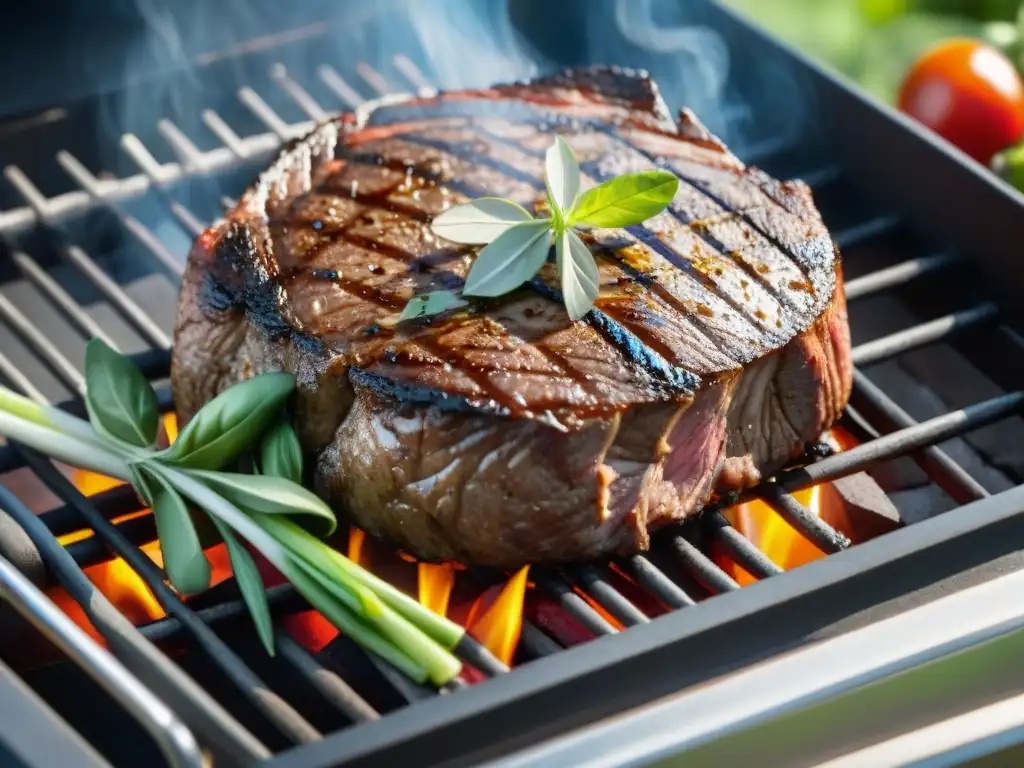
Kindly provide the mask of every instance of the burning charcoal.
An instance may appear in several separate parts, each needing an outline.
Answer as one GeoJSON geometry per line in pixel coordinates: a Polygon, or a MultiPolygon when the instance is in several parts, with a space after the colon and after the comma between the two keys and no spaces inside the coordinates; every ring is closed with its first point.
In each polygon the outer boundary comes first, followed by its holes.
{"type": "Polygon", "coordinates": [[[822,519],[846,535],[855,543],[865,541],[901,527],[904,523],[896,506],[870,475],[863,472],[836,480],[823,488],[822,519]]]}

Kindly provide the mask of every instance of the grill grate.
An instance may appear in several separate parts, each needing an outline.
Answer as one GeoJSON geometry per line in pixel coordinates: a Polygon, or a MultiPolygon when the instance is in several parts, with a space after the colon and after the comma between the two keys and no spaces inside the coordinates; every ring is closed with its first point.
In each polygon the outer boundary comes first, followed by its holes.
{"type": "MultiPolygon", "coordinates": [[[[243,603],[233,596],[203,607],[189,607],[166,586],[161,572],[137,547],[156,536],[150,516],[113,523],[114,518],[139,509],[133,493],[122,487],[86,499],[52,462],[14,443],[0,449],[0,474],[28,467],[63,503],[39,518],[9,490],[0,485],[0,508],[25,529],[50,571],[84,609],[117,658],[143,686],[121,690],[126,708],[142,717],[147,688],[166,700],[205,746],[235,761],[268,757],[272,751],[154,646],[186,641],[199,646],[288,744],[318,741],[323,735],[213,630],[246,620],[243,603]],[[131,627],[85,578],[81,569],[116,557],[124,558],[153,591],[169,617],[140,628],[131,627]],[[85,525],[96,535],[62,548],[55,538],[85,525]]],[[[156,269],[178,283],[183,262],[152,229],[131,213],[131,202],[151,194],[189,238],[203,230],[204,220],[173,197],[176,184],[264,161],[283,143],[304,133],[329,112],[278,64],[270,76],[310,121],[288,124],[254,89],[241,88],[238,97],[268,131],[241,138],[215,111],[205,111],[202,121],[224,145],[204,153],[170,120],[158,126],[178,160],[161,164],[136,136],[123,136],[122,147],[142,173],[122,180],[98,179],[67,151],[57,161],[81,189],[48,198],[17,167],[7,167],[4,174],[26,205],[0,214],[0,234],[13,264],[82,339],[108,334],[16,238],[37,233],[100,295],[149,348],[134,357],[154,382],[168,375],[170,338],[160,324],[106,272],[100,262],[76,243],[66,222],[89,211],[111,214],[156,269]]],[[[850,542],[796,501],[791,492],[859,472],[874,464],[907,455],[960,504],[984,498],[990,494],[936,444],[1021,412],[1024,392],[1011,392],[918,424],[858,368],[855,377],[855,397],[844,419],[868,442],[777,477],[744,496],[763,498],[808,540],[829,554],[843,550],[850,542]]],[[[632,556],[619,565],[647,592],[672,609],[687,608],[706,596],[737,590],[738,583],[705,554],[708,540],[758,580],[778,575],[783,570],[732,526],[718,508],[711,508],[699,519],[660,536],[682,578],[676,579],[646,555],[632,556]]],[[[618,631],[580,592],[625,626],[644,624],[652,618],[617,589],[603,567],[540,568],[532,575],[537,587],[594,635],[612,635],[618,631]]],[[[1000,325],[997,306],[982,302],[855,347],[854,360],[860,368],[982,328],[996,330],[1020,351],[1020,339],[1000,325]]],[[[381,715],[349,683],[278,630],[279,656],[274,663],[311,685],[347,724],[377,720],[381,715]]],[[[84,380],[77,366],[13,303],[0,296],[0,323],[23,340],[71,396],[81,392],[84,380]]],[[[850,303],[957,267],[955,255],[940,253],[906,261],[847,282],[850,303]]],[[[885,214],[835,231],[836,240],[847,254],[901,228],[900,218],[885,214]]],[[[69,656],[85,668],[98,650],[48,617],[32,613],[47,635],[62,638],[69,656]]],[[[411,684],[385,662],[355,649],[409,703],[434,694],[411,684]]],[[[523,652],[534,659],[559,652],[562,646],[527,620],[520,640],[523,652]]],[[[0,377],[40,403],[46,397],[19,365],[0,352],[0,377]]],[[[345,107],[358,107],[363,97],[330,66],[321,66],[317,74],[345,107]]],[[[461,656],[486,675],[501,675],[505,667],[469,640],[460,649],[461,656]]],[[[277,616],[302,609],[302,601],[287,584],[269,590],[270,605],[277,616]]],[[[844,184],[842,169],[827,167],[801,173],[817,190],[844,184]]],[[[428,79],[404,56],[393,62],[417,92],[430,92],[428,79]]],[[[356,71],[378,96],[393,90],[381,74],[363,64],[356,71]]],[[[0,567],[2,595],[31,613],[27,597],[17,594],[0,567]]],[[[189,750],[169,739],[166,753],[181,765],[196,764],[189,750]]],[[[167,739],[182,725],[168,716],[155,726],[167,739]]],[[[170,408],[169,388],[159,387],[161,406],[170,408]]],[[[81,414],[81,401],[69,400],[64,407],[81,414]]]]}

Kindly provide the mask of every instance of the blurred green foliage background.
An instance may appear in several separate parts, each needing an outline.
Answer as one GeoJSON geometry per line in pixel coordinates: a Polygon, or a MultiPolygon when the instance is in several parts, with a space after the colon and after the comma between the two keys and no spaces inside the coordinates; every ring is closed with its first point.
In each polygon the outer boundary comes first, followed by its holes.
{"type": "Polygon", "coordinates": [[[884,100],[892,102],[905,75],[916,58],[933,43],[948,37],[965,36],[983,39],[998,46],[1020,63],[1017,17],[1020,0],[725,0],[730,4],[797,48],[826,62],[884,100]]]}

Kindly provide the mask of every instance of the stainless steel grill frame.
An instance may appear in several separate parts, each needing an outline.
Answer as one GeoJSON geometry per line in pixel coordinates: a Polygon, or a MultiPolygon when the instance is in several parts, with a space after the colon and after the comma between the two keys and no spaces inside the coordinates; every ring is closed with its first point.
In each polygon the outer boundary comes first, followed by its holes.
{"type": "MultiPolygon", "coordinates": [[[[1020,274],[1004,244],[1020,241],[1023,199],[890,111],[863,98],[832,76],[762,35],[714,3],[701,3],[702,15],[733,44],[783,59],[799,69],[826,108],[830,138],[826,161],[800,171],[817,191],[836,185],[874,203],[876,212],[833,233],[846,255],[897,231],[927,229],[942,247],[846,282],[854,316],[858,299],[960,269],[966,252],[982,267],[988,297],[853,350],[858,366],[866,366],[930,344],[971,339],[971,354],[1008,394],[918,424],[859,370],[845,424],[866,442],[857,448],[782,474],[754,491],[831,557],[787,574],[735,530],[716,507],[661,537],[659,545],[683,578],[644,555],[620,564],[654,598],[675,611],[654,621],[614,587],[602,565],[537,570],[534,581],[599,640],[566,652],[537,626],[524,625],[523,653],[537,660],[509,674],[472,643],[461,649],[465,659],[497,679],[442,697],[413,685],[379,659],[362,655],[409,705],[383,718],[344,678],[280,633],[280,664],[315,688],[347,727],[330,736],[320,731],[213,630],[245,619],[244,605],[231,593],[186,605],[163,583],[163,575],[136,546],[155,537],[151,518],[112,524],[111,519],[139,507],[132,493],[118,488],[88,500],[47,460],[16,444],[0,448],[0,473],[29,466],[64,505],[37,518],[11,491],[0,486],[0,507],[32,542],[18,567],[27,568],[35,555],[84,608],[132,680],[123,693],[141,718],[147,689],[168,704],[185,725],[165,720],[159,726],[168,739],[186,726],[200,743],[229,764],[270,758],[272,750],[155,647],[188,642],[206,653],[285,743],[306,746],[283,751],[274,763],[283,766],[353,764],[389,758],[466,762],[502,753],[521,740],[559,733],[795,646],[843,618],[1014,553],[1024,524],[1024,488],[992,495],[935,444],[1020,413],[1024,395],[1010,360],[1024,345],[1007,323],[1017,318],[1010,275],[1020,274]],[[846,551],[846,539],[797,503],[790,492],[910,454],[935,483],[965,507],[846,551]],[[168,619],[135,629],[87,582],[80,568],[120,555],[144,578],[168,612],[168,619]],[[710,540],[762,582],[743,590],[705,554],[710,540]],[[63,549],[54,537],[82,527],[93,528],[96,536],[63,549]],[[970,187],[975,202],[948,211],[943,204],[950,190],[970,187]],[[630,630],[620,633],[573,588],[580,588],[630,630]],[[865,135],[888,151],[863,155],[865,135]],[[914,172],[893,168],[892,154],[914,172]],[[979,210],[992,226],[977,226],[979,210]]],[[[324,64],[317,73],[339,102],[322,106],[281,66],[273,67],[272,79],[310,120],[289,124],[251,87],[237,95],[267,131],[242,138],[212,110],[202,120],[224,146],[205,152],[169,120],[158,126],[178,160],[162,164],[137,137],[123,136],[122,147],[141,172],[119,180],[98,179],[68,151],[56,158],[80,189],[48,199],[17,166],[4,171],[25,205],[0,214],[0,235],[11,263],[84,340],[106,332],[22,243],[26,235],[39,235],[96,290],[149,348],[135,357],[152,380],[167,377],[170,337],[75,240],[65,223],[93,210],[112,215],[156,270],[176,280],[184,263],[129,207],[143,197],[159,201],[183,233],[194,237],[217,211],[196,214],[174,197],[178,186],[187,180],[267,161],[282,144],[305,133],[334,109],[361,109],[363,96],[337,71],[324,64]]],[[[80,393],[83,381],[77,364],[47,339],[25,313],[0,294],[0,323],[24,340],[69,393],[80,393]]],[[[41,611],[45,599],[0,568],[3,596],[31,614],[79,665],[111,655],[41,611]]],[[[0,378],[39,401],[44,395],[24,371],[0,351],[0,378]]],[[[431,84],[410,59],[396,56],[393,67],[409,81],[399,88],[427,94],[431,84]]],[[[385,98],[394,88],[381,74],[364,64],[356,67],[362,91],[385,98]]],[[[795,148],[768,140],[751,162],[783,166],[795,148]]],[[[287,585],[271,589],[271,604],[277,615],[301,608],[302,602],[287,585]]],[[[162,406],[171,407],[167,387],[160,390],[162,406]]],[[[71,400],[64,406],[81,413],[81,402],[71,400]]]]}

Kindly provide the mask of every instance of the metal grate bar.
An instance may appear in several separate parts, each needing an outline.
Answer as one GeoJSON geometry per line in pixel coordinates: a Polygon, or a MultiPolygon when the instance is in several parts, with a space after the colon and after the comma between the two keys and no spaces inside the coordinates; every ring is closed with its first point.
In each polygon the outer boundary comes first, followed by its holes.
{"type": "Polygon", "coordinates": [[[735,580],[716,565],[701,551],[681,535],[671,536],[670,543],[673,553],[685,569],[698,580],[701,584],[714,593],[731,591],[739,588],[739,584],[735,580]]]}
{"type": "Polygon", "coordinates": [[[143,580],[166,611],[181,622],[208,655],[261,713],[283,734],[298,744],[319,739],[321,735],[286,702],[268,688],[229,647],[200,620],[164,582],[162,573],[146,555],[122,535],[117,528],[96,511],[85,497],[48,461],[29,449],[19,447],[27,462],[41,479],[63,500],[75,507],[93,529],[143,580]]]}
{"type": "Polygon", "coordinates": [[[365,102],[365,98],[342,78],[336,70],[328,65],[323,65],[318,68],[318,74],[322,82],[337,95],[344,104],[353,109],[358,107],[365,102]]]}
{"type": "Polygon", "coordinates": [[[942,253],[934,255],[912,259],[849,281],[845,283],[845,294],[848,301],[864,297],[911,282],[919,277],[950,268],[961,263],[961,259],[950,253],[942,253]]]}
{"type": "Polygon", "coordinates": [[[767,503],[796,530],[806,537],[816,546],[827,554],[838,552],[850,545],[849,539],[812,514],[790,494],[774,483],[769,482],[760,487],[758,495],[767,503]]]}
{"type": "Polygon", "coordinates": [[[615,634],[617,630],[579,595],[571,587],[563,578],[545,569],[537,569],[534,574],[534,581],[543,592],[560,604],[564,610],[587,629],[597,635],[615,634]]]}
{"type": "MultiPolygon", "coordinates": [[[[117,557],[100,537],[94,535],[68,544],[66,548],[80,567],[85,568],[109,561],[117,557]]],[[[111,524],[115,527],[121,537],[135,547],[157,540],[157,533],[154,516],[150,515],[144,515],[111,524]]]]}
{"type": "MultiPolygon", "coordinates": [[[[203,153],[180,128],[169,119],[164,118],[157,121],[157,129],[170,146],[186,169],[190,171],[203,171],[203,153]]],[[[122,145],[125,140],[122,136],[122,145]]]]}
{"type": "Polygon", "coordinates": [[[397,70],[416,88],[419,95],[424,96],[429,96],[435,94],[436,90],[422,72],[413,61],[403,54],[398,54],[393,57],[393,62],[397,70]]]}
{"type": "Polygon", "coordinates": [[[322,666],[286,632],[279,630],[275,634],[276,645],[281,655],[313,682],[314,686],[324,699],[354,722],[365,722],[379,719],[380,714],[335,673],[322,666]]]}
{"type": "MultiPolygon", "coordinates": [[[[36,402],[45,403],[47,398],[40,392],[17,366],[0,350],[0,374],[14,387],[36,402]]],[[[11,461],[15,453],[7,447],[0,447],[0,472],[4,472],[17,467],[17,462],[11,461]]]]}
{"type": "Polygon", "coordinates": [[[4,322],[29,346],[66,387],[75,392],[84,392],[84,378],[79,371],[48,338],[40,334],[28,318],[4,296],[0,294],[0,319],[4,322]]]}
{"type": "MultiPolygon", "coordinates": [[[[66,243],[63,234],[54,228],[46,200],[32,182],[17,168],[7,167],[7,177],[38,215],[41,223],[55,234],[62,254],[148,343],[159,348],[170,348],[170,339],[163,331],[128,295],[123,289],[106,274],[84,250],[75,245],[66,243]]],[[[62,153],[57,160],[67,168],[79,168],[88,173],[69,153],[62,153]]]]}
{"type": "Polygon", "coordinates": [[[901,224],[900,217],[893,215],[884,215],[833,233],[833,241],[840,250],[852,249],[874,239],[894,231],[901,224]]]}
{"type": "Polygon", "coordinates": [[[640,584],[661,601],[673,609],[679,609],[695,605],[696,601],[645,557],[634,555],[622,561],[623,568],[636,582],[640,584]]]}
{"type": "Polygon", "coordinates": [[[31,623],[66,654],[129,713],[149,733],[172,768],[203,768],[203,758],[193,735],[173,712],[112,656],[96,643],[7,560],[0,556],[0,595],[9,602],[31,623]]]}
{"type": "Polygon", "coordinates": [[[876,463],[906,455],[929,445],[962,435],[1019,413],[1024,407],[1024,392],[1015,392],[987,400],[920,423],[834,455],[800,469],[780,473],[777,480],[784,489],[791,492],[838,479],[863,470],[876,463]]]}
{"type": "Polygon", "coordinates": [[[238,158],[242,160],[248,158],[249,151],[246,144],[222,117],[212,109],[207,109],[202,112],[202,120],[209,130],[238,158]]]}
{"type": "Polygon", "coordinates": [[[13,248],[10,255],[20,271],[64,316],[85,338],[95,337],[116,348],[115,344],[105,332],[64,289],[60,284],[38,265],[36,261],[23,251],[13,248]]]}
{"type": "MultiPolygon", "coordinates": [[[[98,512],[108,520],[135,512],[142,508],[134,489],[127,485],[121,485],[89,497],[91,501],[96,507],[98,512]]],[[[65,504],[41,515],[40,518],[55,537],[63,536],[83,529],[81,517],[73,507],[65,504]]]]}
{"type": "MultiPolygon", "coordinates": [[[[177,260],[167,249],[159,238],[135,218],[128,215],[111,199],[102,197],[99,180],[94,177],[79,163],[68,164],[66,158],[72,158],[69,152],[60,152],[57,157],[58,161],[87,192],[95,198],[104,200],[107,208],[119,216],[127,228],[154,258],[157,263],[174,274],[176,268],[177,260]]],[[[39,190],[17,166],[8,166],[3,170],[6,177],[22,196],[36,215],[39,222],[45,226],[52,226],[50,203],[39,190]]]]}
{"type": "Polygon", "coordinates": [[[270,73],[273,80],[283,89],[311,120],[318,122],[327,119],[328,114],[309,93],[309,92],[288,74],[287,70],[283,64],[278,63],[273,66],[270,73]]]}
{"type": "Polygon", "coordinates": [[[708,527],[714,539],[731,559],[753,575],[762,578],[780,574],[784,571],[732,525],[718,509],[710,506],[703,511],[702,520],[708,527]]]}
{"type": "Polygon", "coordinates": [[[520,640],[520,646],[527,651],[529,655],[535,658],[539,658],[553,654],[563,650],[561,646],[532,623],[523,619],[520,640]]]}
{"type": "MultiPolygon", "coordinates": [[[[936,484],[948,493],[959,505],[986,498],[989,494],[986,489],[937,445],[930,445],[910,455],[914,460],[936,484]]],[[[873,422],[879,422],[887,433],[916,426],[917,422],[893,401],[863,373],[854,370],[854,392],[852,400],[862,407],[873,422]]]]}
{"type": "Polygon", "coordinates": [[[453,652],[462,659],[473,665],[477,670],[488,676],[493,677],[508,672],[508,667],[498,659],[485,647],[466,632],[462,637],[453,652]]]}
{"type": "Polygon", "coordinates": [[[42,521],[7,489],[0,484],[0,508],[21,526],[37,549],[48,569],[82,608],[89,620],[119,659],[141,679],[161,694],[220,755],[245,762],[270,755],[268,750],[232,717],[201,687],[158,650],[139,629],[135,628],[88,579],[65,550],[46,528],[42,521]]]}
{"type": "Polygon", "coordinates": [[[731,524],[719,510],[709,509],[704,512],[703,521],[709,526],[715,539],[732,559],[749,573],[759,579],[781,574],[783,570],[731,524]]]}
{"type": "Polygon", "coordinates": [[[258,119],[283,141],[289,141],[293,136],[294,132],[290,125],[279,117],[267,103],[250,87],[244,86],[238,90],[238,96],[240,100],[252,113],[258,119]]]}
{"type": "Polygon", "coordinates": [[[992,303],[986,303],[976,307],[944,316],[857,346],[852,351],[852,360],[855,365],[862,366],[882,361],[919,348],[945,340],[955,335],[995,321],[999,313],[998,307],[992,303]]]}
{"type": "Polygon", "coordinates": [[[649,617],[627,599],[609,583],[606,577],[595,566],[583,566],[566,570],[571,582],[580,588],[625,626],[631,626],[649,622],[649,617]]]}
{"type": "Polygon", "coordinates": [[[804,182],[813,189],[819,189],[839,181],[845,173],[841,165],[830,165],[804,173],[800,177],[804,182]]]}
{"type": "Polygon", "coordinates": [[[385,96],[394,91],[384,77],[366,62],[359,61],[356,66],[356,73],[380,96],[385,96]]]}

